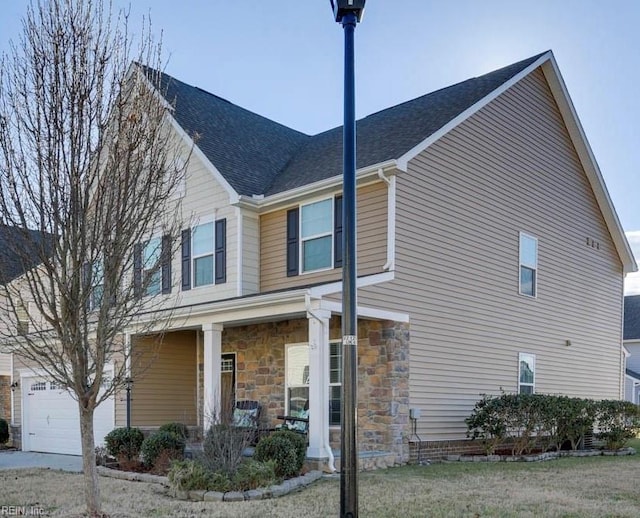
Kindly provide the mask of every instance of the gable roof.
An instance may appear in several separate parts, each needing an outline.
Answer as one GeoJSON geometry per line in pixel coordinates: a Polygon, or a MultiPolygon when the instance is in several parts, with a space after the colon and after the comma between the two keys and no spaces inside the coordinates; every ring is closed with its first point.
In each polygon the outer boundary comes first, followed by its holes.
{"type": "MultiPolygon", "coordinates": [[[[217,171],[240,196],[260,195],[270,197],[340,176],[342,172],[342,126],[313,136],[309,136],[248,111],[203,90],[186,84],[162,73],[157,86],[174,109],[174,119],[188,136],[198,135],[197,146],[217,171]]],[[[637,266],[594,156],[589,145],[551,51],[547,51],[509,66],[437,91],[373,114],[357,121],[357,171],[395,162],[398,169],[405,170],[408,162],[449,131],[468,118],[532,71],[540,66],[548,82],[622,263],[624,273],[637,271],[637,266]]],[[[158,75],[146,71],[150,80],[158,75]]]]}
{"type": "Polygon", "coordinates": [[[38,231],[3,225],[0,225],[0,284],[4,284],[13,280],[40,263],[40,246],[49,246],[49,240],[45,239],[44,235],[38,231]]]}
{"type": "Polygon", "coordinates": [[[623,340],[640,340],[640,295],[624,296],[624,323],[623,340]]]}

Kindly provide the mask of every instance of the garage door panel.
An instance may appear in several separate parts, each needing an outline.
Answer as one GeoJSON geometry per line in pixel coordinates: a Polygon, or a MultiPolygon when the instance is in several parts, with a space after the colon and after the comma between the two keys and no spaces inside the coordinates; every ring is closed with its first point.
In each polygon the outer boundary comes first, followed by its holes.
{"type": "MultiPolygon", "coordinates": [[[[24,399],[24,403],[26,450],[44,452],[81,455],[81,447],[78,403],[68,392],[41,378],[26,378],[25,386],[29,389],[24,399]]],[[[114,420],[114,401],[112,397],[104,401],[94,412],[94,439],[96,445],[102,445],[106,434],[113,428],[114,420]]]]}

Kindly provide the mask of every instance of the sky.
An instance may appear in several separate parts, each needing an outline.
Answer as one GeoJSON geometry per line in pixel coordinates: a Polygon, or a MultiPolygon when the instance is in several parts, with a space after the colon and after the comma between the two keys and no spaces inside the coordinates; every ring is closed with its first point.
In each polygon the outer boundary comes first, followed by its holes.
{"type": "MultiPolygon", "coordinates": [[[[640,94],[640,0],[368,0],[363,20],[356,31],[356,106],[358,118],[460,81],[483,74],[547,50],[552,49],[625,231],[640,230],[640,94]]],[[[187,83],[201,87],[236,104],[306,133],[314,134],[342,124],[342,97],[343,29],[333,21],[329,0],[305,0],[294,2],[255,0],[113,0],[115,7],[131,6],[131,29],[137,33],[144,15],[150,15],[154,31],[162,36],[167,73],[187,83]]],[[[8,49],[8,41],[18,37],[28,0],[3,0],[0,18],[0,52],[8,49]]]]}

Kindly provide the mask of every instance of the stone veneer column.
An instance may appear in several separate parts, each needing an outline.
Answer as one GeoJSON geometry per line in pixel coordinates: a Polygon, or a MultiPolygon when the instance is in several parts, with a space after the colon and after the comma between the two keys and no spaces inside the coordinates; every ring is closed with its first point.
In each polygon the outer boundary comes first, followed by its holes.
{"type": "Polygon", "coordinates": [[[331,315],[330,311],[322,310],[316,310],[306,315],[309,321],[309,425],[308,435],[309,443],[307,457],[314,459],[327,459],[330,453],[326,450],[326,446],[329,442],[329,431],[328,427],[329,417],[328,391],[329,371],[329,322],[331,315]]]}
{"type": "Polygon", "coordinates": [[[204,382],[203,421],[205,433],[215,421],[221,409],[220,402],[221,355],[222,343],[222,334],[223,326],[220,324],[203,324],[202,327],[204,335],[204,382]]]}

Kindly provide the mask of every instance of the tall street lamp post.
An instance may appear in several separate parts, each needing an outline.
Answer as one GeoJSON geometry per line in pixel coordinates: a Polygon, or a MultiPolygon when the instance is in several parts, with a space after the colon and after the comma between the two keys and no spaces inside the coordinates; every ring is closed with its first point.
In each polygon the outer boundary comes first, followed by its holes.
{"type": "Polygon", "coordinates": [[[345,518],[354,518],[358,517],[357,458],[357,323],[356,282],[357,278],[356,261],[356,183],[355,179],[356,163],[355,88],[354,57],[354,36],[356,24],[361,20],[366,0],[330,0],[336,22],[343,24],[345,40],[344,79],[343,172],[343,255],[342,355],[343,359],[342,401],[341,418],[341,472],[340,495],[340,517],[345,518]]]}

